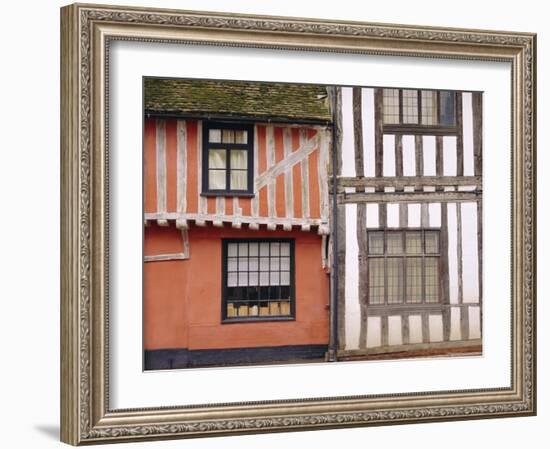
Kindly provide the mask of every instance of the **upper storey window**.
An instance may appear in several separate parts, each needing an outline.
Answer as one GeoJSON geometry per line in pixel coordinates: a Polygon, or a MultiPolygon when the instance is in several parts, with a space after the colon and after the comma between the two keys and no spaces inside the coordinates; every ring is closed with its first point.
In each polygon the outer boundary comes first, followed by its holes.
{"type": "Polygon", "coordinates": [[[205,122],[203,129],[203,167],[202,190],[203,194],[227,196],[248,196],[252,194],[253,174],[253,126],[244,124],[226,123],[205,122]]]}
{"type": "Polygon", "coordinates": [[[407,128],[421,132],[429,132],[435,130],[452,132],[456,130],[457,122],[457,110],[456,91],[442,91],[407,89],[383,89],[383,121],[385,129],[389,131],[407,128]]]}

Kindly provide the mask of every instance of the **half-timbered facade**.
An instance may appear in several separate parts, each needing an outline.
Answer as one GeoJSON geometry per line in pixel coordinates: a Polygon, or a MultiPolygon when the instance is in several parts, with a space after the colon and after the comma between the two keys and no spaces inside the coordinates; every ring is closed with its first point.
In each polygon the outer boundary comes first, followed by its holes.
{"type": "Polygon", "coordinates": [[[344,87],[336,91],[337,164],[336,175],[337,230],[336,283],[338,358],[348,359],[391,354],[477,353],[481,352],[482,256],[482,196],[481,93],[414,89],[361,88],[344,87]]]}
{"type": "Polygon", "coordinates": [[[331,138],[331,115],[326,87],[255,83],[157,79],[144,79],[145,114],[144,119],[144,327],[145,369],[156,369],[325,357],[328,343],[328,322],[329,282],[327,267],[329,226],[328,161],[331,138]]]}

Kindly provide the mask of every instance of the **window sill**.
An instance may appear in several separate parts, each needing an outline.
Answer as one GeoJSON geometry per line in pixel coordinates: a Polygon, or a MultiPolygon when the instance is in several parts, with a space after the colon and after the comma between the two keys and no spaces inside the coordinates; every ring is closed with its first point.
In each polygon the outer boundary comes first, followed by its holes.
{"type": "Polygon", "coordinates": [[[248,198],[252,198],[256,195],[254,193],[244,192],[201,192],[200,196],[205,197],[237,197],[248,198]]]}
{"type": "Polygon", "coordinates": [[[228,318],[222,319],[221,324],[244,323],[252,323],[271,322],[294,321],[297,319],[293,316],[287,317],[289,316],[273,316],[271,317],[267,316],[263,317],[259,317],[253,316],[255,317],[242,317],[228,318]]]}

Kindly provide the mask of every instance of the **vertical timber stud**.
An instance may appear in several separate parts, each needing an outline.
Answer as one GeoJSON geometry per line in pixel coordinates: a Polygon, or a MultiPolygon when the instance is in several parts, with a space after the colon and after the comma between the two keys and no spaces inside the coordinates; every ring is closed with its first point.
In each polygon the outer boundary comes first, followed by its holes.
{"type": "MultiPolygon", "coordinates": [[[[482,101],[482,92],[473,92],[472,97],[473,137],[474,163],[474,175],[482,177],[482,101]]],[[[478,261],[478,280],[480,313],[483,313],[482,301],[483,297],[483,259],[482,255],[483,241],[483,212],[482,197],[477,202],[477,239],[478,261]]],[[[483,328],[483,320],[481,315],[480,324],[481,333],[483,328]]]]}
{"type": "MultiPolygon", "coordinates": [[[[449,264],[448,259],[449,255],[448,240],[448,205],[444,201],[441,205],[441,209],[440,254],[440,269],[441,273],[440,288],[440,295],[442,304],[446,305],[450,304],[449,271],[449,264]]],[[[450,309],[449,307],[444,307],[443,312],[443,337],[444,341],[449,341],[450,337],[451,320],[450,309]]]]}
{"type": "Polygon", "coordinates": [[[332,139],[335,144],[334,152],[331,163],[337,167],[333,172],[333,211],[335,228],[332,233],[336,236],[334,254],[336,265],[333,270],[335,277],[335,292],[337,306],[335,312],[336,344],[339,351],[345,349],[346,336],[345,331],[345,269],[346,247],[346,216],[344,204],[337,204],[337,197],[338,187],[336,182],[337,176],[341,175],[342,163],[342,139],[343,135],[342,120],[342,93],[341,88],[335,88],[334,129],[337,135],[332,139]]]}
{"type": "MultiPolygon", "coordinates": [[[[333,251],[329,251],[330,277],[331,282],[330,295],[330,306],[329,327],[330,325],[328,360],[336,362],[339,342],[339,338],[344,338],[344,335],[340,336],[339,331],[339,317],[340,299],[343,295],[340,291],[340,284],[345,285],[345,283],[340,275],[340,259],[339,240],[338,236],[340,223],[339,218],[339,207],[337,203],[337,195],[338,191],[337,178],[341,171],[341,149],[342,127],[341,104],[341,89],[336,87],[327,88],[330,100],[332,119],[332,125],[331,130],[332,134],[329,163],[328,168],[332,188],[330,192],[331,199],[330,206],[329,220],[331,224],[330,229],[330,237],[333,251]]],[[[343,241],[345,244],[345,235],[343,241]]]]}
{"type": "MultiPolygon", "coordinates": [[[[366,349],[367,315],[367,306],[366,302],[368,285],[367,280],[366,237],[366,203],[357,204],[357,219],[356,232],[358,247],[359,284],[358,288],[360,312],[360,324],[359,349],[366,349]]],[[[352,100],[353,104],[353,123],[354,145],[354,155],[356,176],[360,178],[364,177],[364,170],[363,157],[364,159],[363,138],[362,105],[362,89],[359,87],[354,87],[352,100]]],[[[365,188],[357,187],[355,192],[364,192],[365,188]]]]}
{"type": "Polygon", "coordinates": [[[469,338],[469,320],[468,307],[464,305],[463,284],[463,271],[462,238],[462,212],[461,203],[456,203],[457,231],[457,257],[458,301],[461,306],[460,322],[461,326],[461,339],[465,340],[469,338]]]}
{"type": "Polygon", "coordinates": [[[383,89],[378,88],[374,90],[375,113],[375,177],[379,178],[383,176],[383,89]]]}
{"type": "Polygon", "coordinates": [[[457,159],[456,170],[456,175],[460,177],[460,176],[464,176],[464,162],[463,139],[463,121],[462,102],[463,94],[460,92],[456,94],[456,123],[458,131],[457,137],[456,148],[457,159]]]}
{"type": "MultiPolygon", "coordinates": [[[[395,156],[396,176],[400,178],[403,177],[403,148],[402,135],[398,133],[395,137],[395,156]]],[[[399,228],[405,228],[407,225],[408,204],[404,203],[399,203],[399,228]]],[[[402,187],[401,189],[396,189],[396,191],[403,191],[402,187]]]]}
{"type": "Polygon", "coordinates": [[[360,325],[359,348],[364,350],[366,347],[367,325],[368,312],[367,307],[368,272],[367,249],[366,222],[366,203],[359,203],[357,206],[357,224],[356,229],[358,248],[358,264],[359,270],[358,289],[360,309],[360,325]]]}

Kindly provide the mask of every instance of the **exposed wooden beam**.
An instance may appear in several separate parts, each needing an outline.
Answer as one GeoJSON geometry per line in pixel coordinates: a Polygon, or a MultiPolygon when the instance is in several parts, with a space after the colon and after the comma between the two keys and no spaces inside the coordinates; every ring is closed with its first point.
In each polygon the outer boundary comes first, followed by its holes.
{"type": "MultiPolygon", "coordinates": [[[[481,189],[474,191],[451,191],[429,192],[376,192],[370,193],[366,192],[348,193],[344,193],[338,194],[338,201],[341,203],[356,203],[360,202],[377,203],[388,203],[411,202],[417,203],[425,201],[430,202],[469,202],[481,200],[481,189]]],[[[378,208],[385,211],[385,206],[378,208]]],[[[380,227],[384,226],[381,222],[380,227]]]]}
{"type": "Polygon", "coordinates": [[[393,187],[397,189],[403,189],[404,187],[419,186],[469,186],[481,188],[481,176],[463,176],[459,177],[451,176],[400,176],[396,177],[384,177],[380,178],[370,177],[357,178],[353,177],[339,177],[337,180],[338,187],[373,187],[376,189],[381,189],[385,187],[393,187]]]}
{"type": "Polygon", "coordinates": [[[463,105],[463,93],[459,92],[456,96],[456,122],[458,130],[457,137],[456,145],[457,169],[456,176],[463,176],[464,172],[464,162],[463,139],[463,111],[462,113],[463,105]]]}
{"type": "Polygon", "coordinates": [[[353,111],[353,124],[354,146],[354,152],[356,176],[360,177],[364,177],[363,152],[363,137],[362,114],[362,87],[353,87],[352,105],[353,111]]]}
{"type": "Polygon", "coordinates": [[[377,87],[374,91],[375,115],[375,177],[383,177],[383,89],[377,87]]]}

